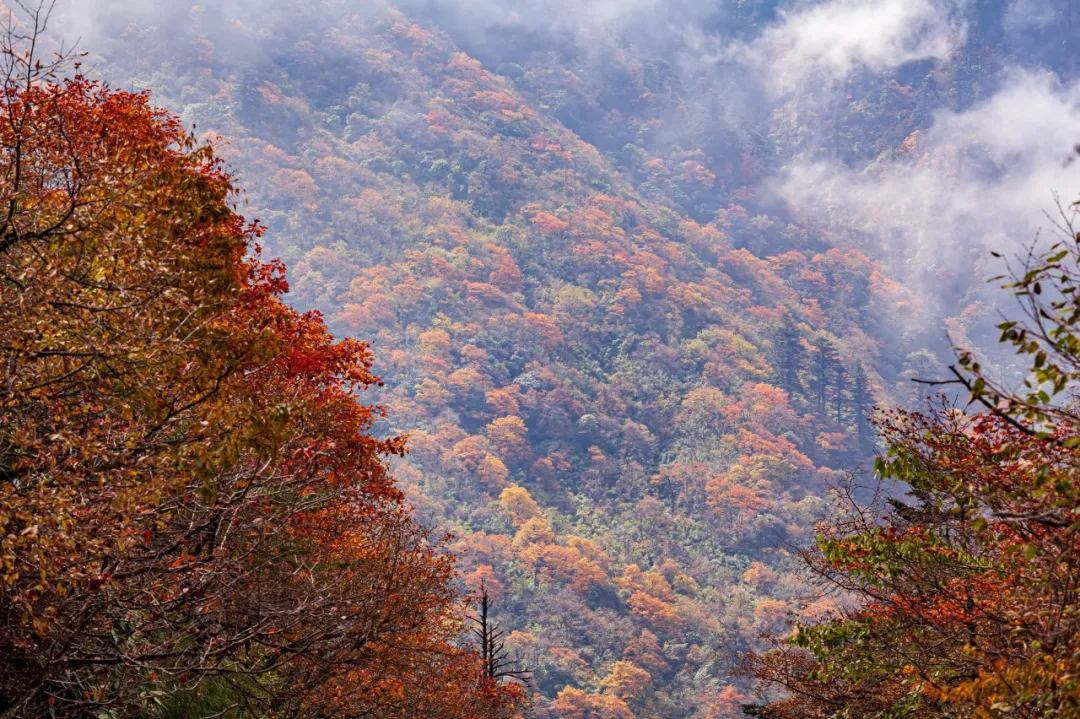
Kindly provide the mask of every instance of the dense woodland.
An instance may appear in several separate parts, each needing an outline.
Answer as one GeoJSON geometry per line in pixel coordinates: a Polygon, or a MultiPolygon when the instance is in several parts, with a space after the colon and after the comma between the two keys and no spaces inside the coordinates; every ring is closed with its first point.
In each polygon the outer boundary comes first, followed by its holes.
{"type": "MultiPolygon", "coordinates": [[[[626,28],[616,40],[590,43],[562,27],[498,19],[477,28],[450,2],[170,3],[103,11],[85,45],[59,65],[27,63],[27,37],[46,61],[63,36],[16,6],[1,127],[5,221],[0,237],[0,568],[0,717],[152,717],[256,716],[601,719],[1069,716],[1078,709],[1074,468],[1078,419],[1065,402],[1077,377],[1076,246],[1066,225],[1060,247],[1029,257],[1010,280],[1020,306],[984,281],[1002,265],[979,247],[927,263],[852,222],[841,231],[799,219],[768,189],[777,168],[799,156],[871,172],[882,159],[952,169],[988,161],[972,150],[932,151],[923,140],[937,110],[970,108],[991,95],[1016,55],[1067,77],[1077,68],[1072,2],[1050,3],[1063,21],[1017,31],[1006,1],[965,5],[966,36],[949,58],[913,61],[883,73],[864,72],[770,107],[736,82],[721,93],[674,59],[685,50],[626,28]],[[953,353],[1001,337],[1003,351],[953,353]]],[[[753,0],[700,11],[700,20],[747,41],[780,16],[777,3],[753,0]]]]}

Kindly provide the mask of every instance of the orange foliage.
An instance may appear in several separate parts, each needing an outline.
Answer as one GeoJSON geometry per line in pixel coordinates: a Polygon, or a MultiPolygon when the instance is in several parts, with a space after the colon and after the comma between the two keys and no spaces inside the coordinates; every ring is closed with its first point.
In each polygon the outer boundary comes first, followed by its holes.
{"type": "MultiPolygon", "coordinates": [[[[0,701],[19,716],[80,716],[141,713],[163,685],[178,701],[220,677],[251,688],[248,701],[289,708],[290,716],[372,716],[372,712],[459,719],[504,717],[522,698],[519,689],[483,680],[475,654],[454,646],[462,629],[451,559],[409,513],[387,467],[388,458],[405,454],[401,438],[379,439],[370,434],[383,411],[356,401],[357,392],[379,385],[367,345],[355,340],[334,341],[317,313],[299,314],[280,301],[287,288],[281,264],[261,262],[255,241],[262,231],[233,212],[234,185],[208,147],[199,147],[176,118],[150,107],[146,95],[112,91],[78,76],[60,82],[43,75],[20,89],[9,83],[1,127],[4,195],[12,201],[0,242],[0,345],[5,351],[0,388],[0,508],[0,701]]],[[[306,172],[281,169],[271,180],[305,202],[315,190],[306,172]]]]}
{"type": "Polygon", "coordinates": [[[559,719],[634,719],[634,715],[626,703],[617,697],[604,695],[592,695],[571,687],[566,687],[558,695],[551,705],[554,715],[559,719]]]}
{"type": "Polygon", "coordinates": [[[531,447],[527,438],[528,431],[523,420],[516,416],[506,416],[493,420],[486,428],[486,435],[503,460],[512,465],[518,464],[528,459],[531,453],[531,447]]]}
{"type": "Polygon", "coordinates": [[[683,621],[674,606],[669,603],[640,591],[632,593],[628,601],[631,615],[663,635],[668,635],[678,630],[682,625],[683,621]]]}
{"type": "Polygon", "coordinates": [[[528,520],[542,516],[539,505],[533,500],[526,489],[518,486],[510,486],[503,490],[500,497],[500,503],[513,517],[515,525],[520,528],[528,520]]]}
{"type": "Polygon", "coordinates": [[[561,233],[568,229],[569,223],[551,214],[544,212],[538,212],[530,218],[530,223],[541,232],[547,235],[553,235],[561,233]]]}
{"type": "Polygon", "coordinates": [[[602,680],[601,684],[608,692],[622,700],[631,703],[640,698],[646,689],[651,679],[651,675],[647,671],[636,666],[631,662],[623,660],[615,662],[609,674],[602,680]]]}

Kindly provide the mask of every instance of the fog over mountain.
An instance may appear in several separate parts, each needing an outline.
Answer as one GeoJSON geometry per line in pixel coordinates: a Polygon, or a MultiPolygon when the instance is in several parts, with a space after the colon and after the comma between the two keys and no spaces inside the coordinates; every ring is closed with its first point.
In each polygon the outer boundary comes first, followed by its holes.
{"type": "MultiPolygon", "coordinates": [[[[1075,60],[1054,56],[1051,45],[1074,42],[1061,36],[1070,4],[1051,0],[974,3],[964,0],[837,0],[785,3],[534,0],[404,0],[400,5],[416,21],[444,31],[493,70],[514,73],[513,62],[547,53],[564,53],[589,82],[602,83],[611,59],[628,52],[670,72],[676,98],[652,142],[689,146],[688,128],[713,135],[722,129],[784,138],[777,145],[766,187],[794,215],[838,236],[871,234],[879,239],[878,249],[901,275],[952,261],[967,262],[966,250],[1000,245],[1004,238],[1034,238],[1049,212],[1056,214],[1054,197],[1072,198],[1080,192],[1080,176],[1066,161],[1077,138],[1077,85],[1069,72],[1075,60]],[[978,51],[970,34],[981,23],[995,23],[1011,52],[986,77],[976,95],[918,109],[927,119],[905,154],[860,152],[857,158],[835,156],[824,120],[855,103],[886,73],[914,74],[978,51]],[[802,126],[793,138],[784,126],[795,121],[802,126]]],[[[194,4],[175,0],[82,0],[59,4],[60,32],[92,52],[129,22],[184,26],[194,4]]],[[[207,33],[225,36],[227,23],[237,21],[287,28],[298,2],[226,0],[200,5],[207,33]]],[[[237,70],[272,58],[275,49],[249,37],[218,46],[221,57],[237,70]]],[[[330,25],[340,13],[376,11],[382,2],[335,0],[303,5],[306,18],[321,16],[330,25]]]]}

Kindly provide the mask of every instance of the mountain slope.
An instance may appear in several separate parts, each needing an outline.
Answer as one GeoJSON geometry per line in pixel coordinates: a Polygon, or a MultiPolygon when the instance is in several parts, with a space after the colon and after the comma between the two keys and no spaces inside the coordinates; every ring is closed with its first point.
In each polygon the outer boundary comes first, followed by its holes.
{"type": "Polygon", "coordinates": [[[863,252],[834,248],[808,230],[753,206],[754,135],[718,134],[708,157],[724,156],[728,175],[711,170],[704,151],[680,148],[628,168],[617,141],[604,153],[564,125],[580,113],[552,106],[535,87],[522,90],[456,48],[448,37],[387,6],[359,14],[336,2],[315,9],[233,14],[175,3],[175,22],[112,27],[99,55],[103,75],[150,88],[201,130],[224,136],[216,144],[250,192],[247,213],[269,225],[266,252],[289,263],[292,304],[321,311],[334,332],[373,341],[389,432],[408,431],[413,454],[396,469],[422,518],[455,533],[460,565],[470,583],[484,582],[495,596],[510,646],[535,673],[538,715],[574,717],[591,708],[602,716],[735,717],[743,694],[727,677],[733,655],[795,615],[820,616],[832,602],[808,600],[786,545],[809,539],[827,482],[872,450],[865,420],[873,401],[896,395],[894,385],[934,357],[912,354],[919,343],[894,333],[920,306],[863,252]]]}

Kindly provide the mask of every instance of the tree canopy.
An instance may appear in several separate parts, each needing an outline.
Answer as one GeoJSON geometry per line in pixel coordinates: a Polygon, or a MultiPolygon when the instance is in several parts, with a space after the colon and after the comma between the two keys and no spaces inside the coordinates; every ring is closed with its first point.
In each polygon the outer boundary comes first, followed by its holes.
{"type": "Polygon", "coordinates": [[[279,299],[287,289],[282,264],[259,259],[260,226],[236,214],[234,182],[211,149],[186,132],[177,118],[150,105],[147,94],[116,91],[79,75],[60,80],[28,59],[15,62],[6,82],[0,126],[0,169],[4,202],[0,254],[0,707],[5,716],[157,716],[201,706],[202,715],[376,716],[499,717],[512,710],[521,693],[483,677],[478,656],[459,645],[463,600],[453,586],[454,568],[440,540],[416,521],[388,470],[388,459],[406,451],[402,438],[378,439],[372,432],[384,411],[358,401],[358,393],[379,384],[366,343],[332,338],[318,313],[299,314],[279,299]]]}
{"type": "Polygon", "coordinates": [[[895,410],[883,413],[878,423],[888,451],[876,463],[877,474],[907,490],[903,498],[881,493],[873,503],[859,503],[852,494],[841,519],[821,525],[817,548],[805,556],[821,583],[854,599],[856,604],[824,622],[799,625],[793,637],[778,640],[775,651],[749,656],[744,670],[752,676],[788,690],[790,697],[751,710],[766,717],[1060,717],[1080,714],[1080,616],[1077,603],[1080,509],[1076,486],[1080,424],[1076,409],[1076,355],[1080,337],[1075,281],[1080,263],[1080,235],[1069,225],[1064,238],[1043,252],[1027,254],[1007,285],[1019,299],[1020,319],[1001,323],[1001,341],[1013,347],[1028,367],[1028,378],[1015,390],[985,372],[974,352],[962,352],[954,369],[955,381],[972,395],[966,409],[943,400],[929,412],[895,410]]]}

